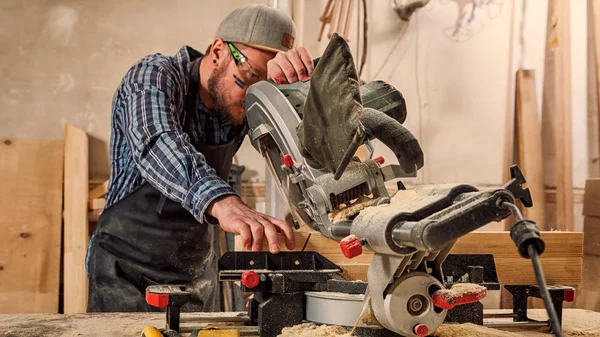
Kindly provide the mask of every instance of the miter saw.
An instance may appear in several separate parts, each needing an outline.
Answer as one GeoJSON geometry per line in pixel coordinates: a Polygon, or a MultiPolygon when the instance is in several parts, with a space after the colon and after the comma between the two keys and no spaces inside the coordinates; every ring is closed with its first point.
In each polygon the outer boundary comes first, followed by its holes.
{"type": "MultiPolygon", "coordinates": [[[[343,102],[325,98],[314,90],[326,90],[328,95],[335,95],[343,82],[332,83],[322,79],[315,89],[315,78],[325,75],[326,67],[337,69],[350,83],[354,82],[343,39],[334,36],[317,65],[311,81],[279,86],[267,80],[250,87],[246,97],[250,142],[263,156],[285,199],[296,222],[309,225],[331,239],[339,240],[341,249],[346,257],[353,258],[365,248],[375,253],[368,271],[368,307],[379,326],[404,336],[422,336],[425,330],[433,331],[443,322],[447,311],[434,303],[435,293],[445,288],[441,265],[458,238],[493,221],[505,219],[514,212],[518,220],[510,234],[524,257],[529,257],[528,248],[541,253],[545,247],[535,223],[522,219],[515,205],[517,198],[527,207],[533,206],[529,190],[523,187],[525,180],[517,166],[511,168],[512,179],[502,187],[483,191],[466,184],[420,186],[408,189],[398,182],[398,191],[391,198],[385,183],[414,175],[424,164],[423,154],[417,140],[402,124],[407,116],[404,98],[394,87],[381,81],[371,82],[358,87],[362,108],[357,130],[346,130],[352,136],[339,161],[328,170],[325,162],[314,163],[322,144],[310,149],[312,139],[306,139],[306,128],[343,128],[347,126],[321,121],[336,113],[343,102]],[[360,160],[353,154],[363,142],[368,148],[374,138],[391,148],[399,163],[385,165],[381,158],[360,160]],[[343,218],[334,217],[345,210],[350,211],[343,218]],[[315,123],[303,126],[309,116],[315,123]]],[[[333,138],[341,131],[327,129],[320,132],[333,138]]],[[[356,100],[356,94],[347,94],[351,88],[339,93],[356,100]]]]}
{"type": "MultiPolygon", "coordinates": [[[[525,180],[517,165],[511,168],[511,180],[502,187],[484,190],[465,184],[427,185],[407,188],[398,179],[415,176],[424,163],[423,154],[416,138],[402,125],[407,115],[405,102],[400,92],[385,82],[376,81],[360,85],[356,77],[347,43],[335,34],[317,65],[310,81],[279,85],[271,81],[262,81],[250,87],[246,96],[246,105],[250,142],[263,156],[298,226],[304,224],[339,242],[343,254],[350,259],[361,254],[364,248],[375,253],[368,270],[368,283],[346,281],[339,275],[341,269],[315,252],[284,252],[276,255],[265,252],[229,252],[219,260],[219,280],[224,281],[241,281],[243,290],[254,293],[246,323],[257,327],[261,337],[277,337],[282,328],[306,320],[318,323],[357,326],[363,336],[424,336],[438,328],[447,317],[448,310],[459,305],[469,305],[485,297],[485,288],[451,293],[447,288],[449,283],[441,267],[457,239],[493,221],[499,221],[514,213],[516,220],[510,234],[523,257],[532,257],[535,263],[545,247],[535,223],[523,219],[515,204],[518,199],[527,207],[533,206],[529,190],[523,187],[525,180]],[[380,141],[395,153],[398,164],[386,164],[382,158],[359,159],[355,155],[357,148],[364,144],[372,154],[371,143],[374,139],[380,141]],[[395,193],[390,193],[385,184],[397,181],[395,193]]],[[[485,284],[475,268],[469,274],[471,283],[485,284]]],[[[545,285],[540,285],[539,292],[549,302],[545,285]]],[[[559,336],[561,327],[555,323],[552,328],[559,336]]],[[[150,289],[150,295],[159,294],[163,289],[150,289]]]]}

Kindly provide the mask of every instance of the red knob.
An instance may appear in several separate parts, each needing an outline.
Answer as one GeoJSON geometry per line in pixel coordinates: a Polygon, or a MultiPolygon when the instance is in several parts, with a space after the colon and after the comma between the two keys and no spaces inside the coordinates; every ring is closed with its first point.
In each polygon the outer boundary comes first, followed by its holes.
{"type": "Polygon", "coordinates": [[[292,156],[289,154],[287,154],[283,156],[283,160],[284,164],[287,168],[291,168],[294,164],[294,162],[292,156]]]}
{"type": "Polygon", "coordinates": [[[383,165],[385,163],[385,159],[381,156],[374,158],[373,160],[380,165],[383,165]]]}
{"type": "Polygon", "coordinates": [[[352,258],[362,254],[362,246],[361,242],[355,235],[350,235],[340,241],[340,247],[342,251],[344,256],[349,259],[353,259],[352,258]]]}
{"type": "Polygon", "coordinates": [[[575,301],[574,300],[575,291],[572,287],[571,289],[566,289],[565,288],[563,298],[564,296],[564,301],[571,302],[575,301]]]}
{"type": "Polygon", "coordinates": [[[253,288],[257,286],[260,282],[260,280],[259,276],[256,272],[252,271],[247,271],[241,274],[241,283],[248,288],[253,288]]]}
{"type": "Polygon", "coordinates": [[[429,331],[427,326],[424,324],[419,324],[415,326],[413,330],[416,335],[420,337],[425,337],[427,336],[429,331]]]}

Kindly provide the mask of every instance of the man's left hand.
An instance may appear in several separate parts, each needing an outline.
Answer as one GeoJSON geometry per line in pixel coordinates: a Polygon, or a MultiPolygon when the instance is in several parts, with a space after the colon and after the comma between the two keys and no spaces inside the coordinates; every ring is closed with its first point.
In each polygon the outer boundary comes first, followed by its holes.
{"type": "Polygon", "coordinates": [[[278,52],[276,56],[267,63],[267,77],[274,80],[277,84],[290,83],[294,83],[300,80],[305,82],[311,76],[314,69],[313,60],[309,51],[303,47],[299,47],[295,50],[290,50],[286,52],[278,52]]]}

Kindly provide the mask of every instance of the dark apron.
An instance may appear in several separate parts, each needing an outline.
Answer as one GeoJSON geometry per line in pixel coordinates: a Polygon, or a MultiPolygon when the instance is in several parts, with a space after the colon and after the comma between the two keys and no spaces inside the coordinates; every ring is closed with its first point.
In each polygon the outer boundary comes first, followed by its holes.
{"type": "MultiPolygon", "coordinates": [[[[157,284],[185,284],[192,292],[192,300],[181,309],[197,311],[216,311],[220,309],[220,294],[217,279],[217,267],[218,253],[215,249],[219,228],[206,223],[200,223],[178,203],[167,198],[151,185],[146,182],[129,195],[103,211],[100,217],[96,231],[92,237],[87,259],[89,282],[88,312],[136,312],[157,310],[148,305],[145,300],[145,290],[147,286],[157,284]]],[[[227,181],[232,163],[232,159],[240,144],[242,136],[239,131],[237,136],[227,144],[215,146],[207,145],[203,139],[193,145],[204,155],[208,164],[215,169],[218,176],[227,181]]],[[[186,120],[190,121],[191,115],[197,113],[200,57],[193,64],[191,77],[186,100],[186,120]]]]}

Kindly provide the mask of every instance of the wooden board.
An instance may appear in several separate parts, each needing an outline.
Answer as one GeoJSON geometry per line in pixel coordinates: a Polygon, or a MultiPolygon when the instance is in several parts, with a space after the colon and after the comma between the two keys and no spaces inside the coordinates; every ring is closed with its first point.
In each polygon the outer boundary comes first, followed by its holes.
{"type": "MultiPolygon", "coordinates": [[[[600,3],[596,0],[588,0],[589,13],[588,18],[592,22],[588,22],[588,40],[591,36],[593,42],[593,46],[588,43],[588,47],[592,52],[587,54],[594,56],[592,60],[588,59],[588,67],[594,69],[589,69],[588,74],[594,77],[592,81],[588,80],[588,85],[594,88],[595,92],[591,95],[588,90],[588,96],[592,96],[593,96],[595,106],[588,108],[588,113],[594,110],[595,113],[592,119],[595,123],[596,144],[590,144],[590,146],[596,149],[595,155],[597,156],[600,149],[600,65],[600,3]]],[[[600,172],[590,170],[590,176],[595,176],[600,172]]],[[[596,170],[598,167],[598,163],[596,160],[595,166],[596,170]]]]}
{"type": "Polygon", "coordinates": [[[551,34],[550,44],[554,62],[554,90],[552,99],[554,100],[554,116],[550,117],[554,119],[554,129],[555,165],[555,181],[557,192],[557,200],[556,213],[558,230],[574,230],[572,168],[571,102],[570,39],[570,0],[553,0],[551,8],[553,15],[553,27],[551,34]]]}
{"type": "Polygon", "coordinates": [[[3,241],[0,251],[0,313],[58,313],[59,291],[61,232],[63,145],[62,140],[12,140],[1,138],[0,143],[0,225],[3,241]]]}
{"type": "Polygon", "coordinates": [[[89,191],[88,196],[90,200],[91,200],[104,197],[106,195],[108,186],[108,180],[105,181],[89,191]]]}
{"type": "MultiPolygon", "coordinates": [[[[451,253],[456,254],[493,254],[500,283],[505,284],[537,284],[530,261],[520,257],[514,244],[510,238],[509,232],[473,232],[458,240],[451,253]]],[[[546,249],[541,259],[548,283],[553,284],[578,285],[581,281],[583,246],[583,233],[577,232],[543,232],[542,236],[546,243],[546,249]]],[[[317,251],[325,257],[338,264],[344,269],[344,273],[352,279],[366,280],[366,273],[373,254],[367,251],[352,260],[346,259],[341,252],[337,241],[331,240],[316,232],[309,232],[297,231],[295,235],[295,250],[301,250],[310,234],[310,238],[306,246],[305,251],[317,251]]],[[[236,239],[236,250],[243,250],[239,236],[236,239]]],[[[266,242],[263,242],[263,250],[268,250],[266,242]]],[[[281,250],[286,250],[284,245],[281,250]]]]}
{"type": "Polygon", "coordinates": [[[580,286],[577,290],[576,295],[576,306],[579,308],[597,311],[600,311],[600,289],[598,286],[598,281],[600,278],[600,256],[591,255],[585,254],[583,258],[583,279],[580,286]]]}
{"type": "MultiPolygon", "coordinates": [[[[544,225],[544,191],[542,150],[541,127],[538,111],[536,90],[535,83],[535,72],[532,70],[518,70],[516,78],[516,129],[518,140],[518,164],[522,170],[527,180],[527,186],[530,191],[534,206],[530,208],[523,208],[523,215],[528,219],[536,222],[539,228],[543,230],[547,228],[544,225]]],[[[505,230],[510,230],[512,223],[505,230]]]]}
{"type": "Polygon", "coordinates": [[[89,199],[88,204],[89,211],[90,210],[94,210],[98,209],[102,210],[105,208],[106,200],[103,198],[99,198],[97,199],[89,199]]]}
{"type": "Polygon", "coordinates": [[[64,264],[63,268],[64,288],[64,313],[82,313],[87,311],[88,281],[85,266],[85,258],[89,239],[88,220],[88,136],[84,131],[71,125],[65,125],[64,196],[64,264]]]}

